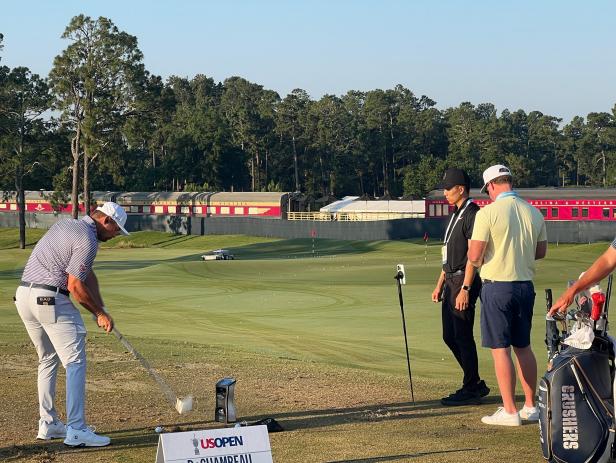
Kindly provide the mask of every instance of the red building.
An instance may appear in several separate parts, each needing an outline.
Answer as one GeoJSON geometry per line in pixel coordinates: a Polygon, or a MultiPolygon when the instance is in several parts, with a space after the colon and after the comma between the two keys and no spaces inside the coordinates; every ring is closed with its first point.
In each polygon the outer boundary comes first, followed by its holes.
{"type": "MultiPolygon", "coordinates": [[[[551,188],[516,189],[517,194],[541,211],[546,220],[553,221],[616,221],[616,189],[576,188],[551,188]]],[[[453,211],[453,207],[448,205],[443,196],[443,192],[439,190],[433,190],[426,199],[426,217],[432,218],[447,216],[453,211]]],[[[491,202],[487,194],[480,193],[479,190],[471,190],[471,197],[481,208],[491,202]]]]}

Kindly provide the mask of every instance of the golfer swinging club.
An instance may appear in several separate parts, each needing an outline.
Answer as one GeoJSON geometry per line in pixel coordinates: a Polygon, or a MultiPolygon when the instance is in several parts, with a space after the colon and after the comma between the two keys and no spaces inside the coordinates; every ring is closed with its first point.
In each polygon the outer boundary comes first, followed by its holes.
{"type": "Polygon", "coordinates": [[[37,351],[39,360],[38,373],[39,420],[38,439],[65,438],[64,443],[69,446],[99,447],[108,445],[111,441],[108,437],[97,435],[87,426],[85,417],[86,331],[81,315],[68,296],[72,293],[75,300],[96,316],[97,325],[109,333],[113,328],[113,319],[105,312],[97,280],[92,268],[98,247],[97,240],[104,242],[120,234],[129,235],[124,227],[127,217],[122,207],[112,202],[107,202],[93,212],[91,217],[87,216],[80,220],[62,219],[55,223],[36,245],[26,265],[15,299],[18,312],[37,351]],[[66,426],[60,421],[54,404],[55,400],[57,371],[61,362],[66,371],[66,426]]]}
{"type": "Polygon", "coordinates": [[[442,270],[432,295],[433,303],[441,301],[443,340],[452,352],[464,373],[462,387],[448,396],[441,399],[441,403],[446,406],[455,406],[481,403],[481,398],[489,394],[490,390],[479,375],[477,351],[473,333],[473,328],[476,302],[481,290],[481,281],[474,266],[467,259],[468,244],[472,235],[476,212],[480,209],[469,197],[470,179],[466,172],[460,169],[451,168],[446,170],[441,185],[444,191],[444,195],[449,204],[455,206],[454,212],[450,219],[445,233],[442,251],[442,270]]]}

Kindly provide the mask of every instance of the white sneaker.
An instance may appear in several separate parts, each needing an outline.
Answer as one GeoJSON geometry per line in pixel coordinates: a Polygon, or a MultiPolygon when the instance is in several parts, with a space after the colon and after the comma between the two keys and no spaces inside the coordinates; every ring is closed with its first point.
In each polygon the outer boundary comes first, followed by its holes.
{"type": "Polygon", "coordinates": [[[539,410],[535,407],[527,407],[526,405],[519,411],[519,415],[522,420],[524,420],[534,422],[539,421],[539,410]]]}
{"type": "Polygon", "coordinates": [[[484,416],[481,420],[483,423],[491,425],[510,426],[521,426],[521,421],[518,412],[511,414],[505,411],[504,407],[499,407],[496,412],[492,415],[484,416]]]}
{"type": "Polygon", "coordinates": [[[80,430],[72,428],[71,426],[67,426],[66,437],[63,444],[74,447],[81,446],[90,447],[100,447],[109,445],[111,441],[109,437],[97,435],[92,428],[88,427],[85,429],[80,430]]]}
{"type": "Polygon", "coordinates": [[[66,425],[59,420],[57,420],[51,423],[48,423],[42,419],[39,422],[39,427],[38,432],[37,439],[44,440],[48,440],[56,438],[64,438],[66,435],[66,425]]]}

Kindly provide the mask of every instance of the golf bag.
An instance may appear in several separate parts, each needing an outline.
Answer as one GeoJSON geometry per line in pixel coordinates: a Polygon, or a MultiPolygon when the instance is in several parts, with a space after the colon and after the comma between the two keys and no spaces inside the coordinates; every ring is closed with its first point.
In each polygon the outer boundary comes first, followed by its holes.
{"type": "MultiPolygon", "coordinates": [[[[600,330],[595,327],[592,345],[586,349],[580,349],[558,342],[565,338],[567,333],[561,334],[549,318],[546,324],[546,342],[549,354],[549,363],[548,370],[540,381],[538,389],[538,398],[540,437],[544,457],[548,462],[561,463],[600,463],[616,461],[614,443],[616,424],[614,418],[614,346],[611,338],[607,334],[607,305],[605,311],[605,323],[600,330]]],[[[546,290],[548,310],[551,306],[551,293],[546,290]]],[[[608,285],[608,299],[611,286],[611,279],[608,285]]]]}
{"type": "Polygon", "coordinates": [[[553,360],[552,367],[539,382],[538,403],[540,419],[540,436],[544,458],[550,462],[585,463],[599,463],[612,461],[614,437],[613,383],[614,371],[614,354],[611,340],[601,337],[596,337],[590,349],[582,350],[571,347],[564,348],[553,360]]]}

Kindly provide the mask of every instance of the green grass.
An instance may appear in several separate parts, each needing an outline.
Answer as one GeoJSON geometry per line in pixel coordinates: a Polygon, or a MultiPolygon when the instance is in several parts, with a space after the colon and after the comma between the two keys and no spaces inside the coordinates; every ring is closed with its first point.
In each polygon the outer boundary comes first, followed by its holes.
{"type": "MultiPolygon", "coordinates": [[[[443,409],[433,401],[457,387],[462,375],[441,338],[440,307],[429,301],[439,270],[440,248],[407,241],[358,242],[325,240],[283,240],[238,236],[195,237],[141,232],[106,243],[99,252],[95,267],[106,303],[122,333],[184,393],[199,390],[205,403],[216,379],[225,375],[239,376],[245,402],[242,409],[256,417],[275,415],[294,431],[271,436],[275,461],[351,461],[371,456],[408,455],[386,461],[493,461],[504,455],[522,461],[540,461],[536,428],[527,426],[518,431],[486,429],[479,422],[480,415],[492,412],[497,399],[481,408],[443,409]],[[413,373],[417,388],[418,409],[409,405],[403,335],[394,276],[396,263],[405,263],[407,274],[404,298],[413,373]],[[450,432],[462,434],[469,447],[481,447],[480,453],[408,456],[412,453],[453,446],[450,432]],[[202,262],[198,257],[205,251],[218,248],[230,249],[238,260],[202,262]],[[356,447],[351,442],[358,440],[383,443],[356,447]]],[[[549,248],[548,258],[538,264],[536,283],[537,295],[532,342],[541,370],[545,360],[543,288],[552,287],[555,297],[606,248],[606,244],[564,245],[549,248]]],[[[15,355],[23,349],[32,357],[32,349],[10,299],[30,251],[17,249],[16,230],[0,230],[0,336],[3,355],[15,355]]],[[[119,366],[132,368],[136,390],[151,391],[145,406],[161,409],[156,389],[131,358],[115,358],[121,350],[111,337],[100,335],[88,320],[93,355],[110,356],[113,361],[94,363],[94,378],[117,377],[119,366]]],[[[131,446],[131,434],[111,418],[104,426],[118,429],[117,441],[126,442],[98,461],[146,461],[153,459],[155,440],[139,450],[131,446]]],[[[496,393],[494,376],[489,351],[480,348],[480,371],[496,393]]],[[[146,409],[133,425],[154,420],[178,421],[171,412],[146,409]]],[[[34,394],[34,361],[26,381],[19,369],[13,378],[34,394]]],[[[211,425],[210,405],[203,405],[203,421],[190,421],[189,426],[211,425]]],[[[137,394],[113,398],[117,410],[131,397],[136,402],[147,400],[137,394]]],[[[35,394],[27,405],[22,403],[22,413],[36,414],[35,394]]],[[[92,387],[93,401],[107,396],[107,389],[92,387]]],[[[81,461],[60,453],[57,461],[81,461]]],[[[29,230],[29,243],[41,235],[38,231],[29,230]]]]}
{"type": "MultiPolygon", "coordinates": [[[[0,228],[0,250],[11,249],[19,249],[19,234],[17,229],[7,228],[0,228]]],[[[26,236],[26,245],[31,248],[45,232],[47,230],[39,229],[27,229],[26,236]]]]}

